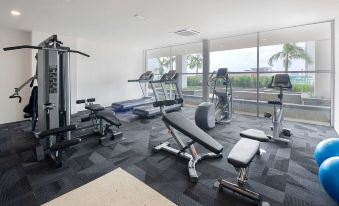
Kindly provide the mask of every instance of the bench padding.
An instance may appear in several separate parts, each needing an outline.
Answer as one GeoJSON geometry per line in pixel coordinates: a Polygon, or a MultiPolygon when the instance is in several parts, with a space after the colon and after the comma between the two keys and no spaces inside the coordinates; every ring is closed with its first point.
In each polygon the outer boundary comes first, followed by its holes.
{"type": "Polygon", "coordinates": [[[97,118],[102,119],[113,125],[117,126],[117,127],[121,126],[121,122],[120,121],[115,115],[113,111],[103,111],[99,112],[97,115],[96,114],[97,118]]]}
{"type": "Polygon", "coordinates": [[[247,168],[251,162],[252,160],[259,150],[259,148],[260,142],[255,140],[245,138],[241,138],[235,145],[232,149],[228,157],[228,162],[234,166],[236,168],[247,168]]]}
{"type": "Polygon", "coordinates": [[[205,147],[207,149],[217,154],[221,153],[223,149],[223,146],[202,130],[197,126],[193,122],[182,115],[178,113],[169,113],[167,114],[163,114],[162,120],[166,123],[182,133],[193,140],[193,141],[198,143],[205,147]]]}
{"type": "Polygon", "coordinates": [[[246,138],[257,140],[261,142],[267,142],[269,139],[265,133],[263,131],[254,129],[250,129],[240,132],[240,136],[246,138]]]}
{"type": "Polygon", "coordinates": [[[85,109],[97,112],[98,111],[102,111],[106,108],[103,107],[99,104],[88,104],[90,105],[86,105],[85,108],[85,109]]]}

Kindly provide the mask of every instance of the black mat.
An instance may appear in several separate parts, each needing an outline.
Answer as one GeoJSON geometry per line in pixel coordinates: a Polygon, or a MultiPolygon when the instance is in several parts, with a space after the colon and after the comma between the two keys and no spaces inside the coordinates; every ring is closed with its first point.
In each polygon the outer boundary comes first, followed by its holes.
{"type": "MultiPolygon", "coordinates": [[[[164,152],[152,153],[152,147],[168,139],[168,134],[166,128],[159,118],[147,120],[140,120],[130,113],[117,114],[123,123],[122,130],[127,140],[106,147],[99,145],[96,136],[88,136],[82,143],[71,148],[64,153],[65,159],[63,168],[55,169],[49,160],[38,163],[34,161],[34,153],[29,149],[35,143],[29,131],[30,123],[26,121],[8,124],[0,125],[0,205],[39,205],[57,197],[119,167],[127,171],[178,205],[254,205],[254,203],[226,190],[220,192],[213,185],[220,176],[228,180],[235,181],[236,173],[233,167],[226,162],[226,158],[231,148],[239,139],[239,132],[249,128],[260,129],[270,134],[269,127],[272,123],[268,119],[239,115],[235,115],[234,119],[231,124],[218,126],[208,133],[224,146],[224,159],[219,159],[202,161],[196,166],[200,176],[198,183],[194,184],[189,181],[186,161],[164,152]]],[[[249,172],[249,187],[264,195],[264,199],[272,205],[337,205],[324,191],[319,182],[317,175],[318,169],[313,158],[313,152],[316,146],[321,140],[338,136],[333,128],[322,126],[290,122],[286,122],[285,126],[291,129],[293,134],[290,145],[271,143],[262,143],[261,147],[268,152],[259,157],[254,159],[249,172]]],[[[181,113],[188,117],[194,117],[194,109],[185,107],[181,113]]],[[[85,113],[81,112],[73,117],[75,122],[79,123],[79,117],[85,113]]]]}

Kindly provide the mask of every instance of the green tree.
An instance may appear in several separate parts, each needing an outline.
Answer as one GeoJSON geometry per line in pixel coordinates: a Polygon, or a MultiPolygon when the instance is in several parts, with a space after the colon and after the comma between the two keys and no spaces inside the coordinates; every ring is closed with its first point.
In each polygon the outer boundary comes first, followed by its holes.
{"type": "Polygon", "coordinates": [[[175,57],[169,58],[171,57],[160,57],[157,59],[159,64],[159,68],[156,68],[156,70],[160,73],[158,74],[163,75],[165,68],[170,68],[174,61],[175,61],[175,57]]]}
{"type": "Polygon", "coordinates": [[[277,61],[278,59],[282,59],[283,61],[283,65],[286,72],[288,71],[288,69],[291,65],[293,60],[300,59],[306,60],[305,61],[307,64],[312,63],[312,59],[311,58],[302,47],[296,45],[296,43],[287,43],[283,45],[283,50],[273,55],[269,60],[268,64],[271,66],[273,66],[273,62],[277,61]]]}
{"type": "Polygon", "coordinates": [[[190,69],[192,69],[196,68],[196,76],[197,74],[198,76],[197,72],[198,73],[200,68],[201,68],[203,63],[203,59],[201,54],[191,54],[193,55],[188,55],[187,59],[188,61],[188,65],[190,69]]]}

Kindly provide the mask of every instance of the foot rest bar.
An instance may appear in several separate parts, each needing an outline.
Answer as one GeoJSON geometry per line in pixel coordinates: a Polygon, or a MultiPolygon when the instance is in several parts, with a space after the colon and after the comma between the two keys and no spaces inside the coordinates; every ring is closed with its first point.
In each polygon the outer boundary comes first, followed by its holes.
{"type": "Polygon", "coordinates": [[[50,129],[42,132],[37,135],[39,140],[40,139],[47,137],[51,135],[54,135],[62,133],[69,131],[75,130],[76,129],[76,125],[71,125],[67,126],[58,128],[50,129]]]}
{"type": "Polygon", "coordinates": [[[49,149],[52,151],[56,151],[61,150],[66,148],[77,144],[81,142],[81,139],[77,138],[75,138],[71,140],[66,140],[61,142],[54,145],[49,149]]]}
{"type": "Polygon", "coordinates": [[[244,187],[242,187],[238,185],[227,181],[222,179],[220,179],[218,180],[219,184],[219,189],[223,189],[221,188],[225,187],[230,190],[237,193],[249,198],[258,202],[261,202],[262,200],[262,199],[261,195],[253,191],[249,190],[244,187]]]}

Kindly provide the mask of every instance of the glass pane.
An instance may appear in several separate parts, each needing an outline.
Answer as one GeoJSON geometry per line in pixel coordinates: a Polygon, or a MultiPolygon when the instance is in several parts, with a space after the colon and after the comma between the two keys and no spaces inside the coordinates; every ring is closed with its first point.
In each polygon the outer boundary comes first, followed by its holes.
{"type": "Polygon", "coordinates": [[[323,23],[296,27],[283,29],[260,33],[260,71],[264,71],[268,72],[275,71],[300,71],[331,70],[331,26],[329,22],[323,23]]]}
{"type": "Polygon", "coordinates": [[[231,72],[230,77],[232,83],[233,97],[233,109],[235,113],[237,113],[256,116],[257,114],[257,93],[256,88],[257,80],[256,73],[233,74],[231,72]]]}
{"type": "Polygon", "coordinates": [[[195,43],[185,44],[177,46],[173,46],[171,49],[172,55],[175,56],[176,62],[175,66],[175,70],[179,73],[179,86],[182,91],[185,103],[185,104],[196,105],[202,102],[202,67],[203,63],[202,52],[202,42],[195,43]]]}
{"type": "Polygon", "coordinates": [[[198,73],[202,73],[203,58],[202,55],[202,44],[203,43],[199,42],[197,43],[193,43],[176,46],[171,47],[171,52],[172,56],[175,56],[176,62],[174,69],[176,69],[178,73],[194,73],[192,74],[198,73]]]}
{"type": "MultiPolygon", "coordinates": [[[[283,95],[284,111],[285,119],[290,120],[311,123],[326,125],[330,125],[331,117],[331,80],[330,82],[331,74],[329,73],[289,73],[292,86],[292,90],[284,90],[283,95]]],[[[273,100],[279,100],[278,98],[279,90],[271,89],[262,85],[259,95],[260,101],[259,106],[260,116],[264,116],[265,111],[273,114],[273,105],[269,105],[266,101],[273,100]]],[[[267,74],[260,74],[260,81],[265,82],[271,79],[272,74],[265,73],[267,74]]]]}
{"type": "Polygon", "coordinates": [[[197,105],[201,103],[202,101],[202,84],[203,86],[202,78],[202,74],[181,74],[181,80],[179,84],[179,86],[181,86],[185,104],[193,105],[197,105]]]}
{"type": "Polygon", "coordinates": [[[175,68],[175,57],[171,56],[171,50],[172,49],[169,47],[164,48],[147,50],[146,53],[146,69],[147,71],[151,71],[155,74],[159,74],[161,75],[165,73],[166,73],[173,68],[175,68]]]}
{"type": "Polygon", "coordinates": [[[221,68],[227,68],[231,72],[256,72],[257,68],[257,34],[252,34],[248,35],[244,35],[235,37],[230,37],[222,39],[210,40],[210,72],[215,71],[221,68]]]}

